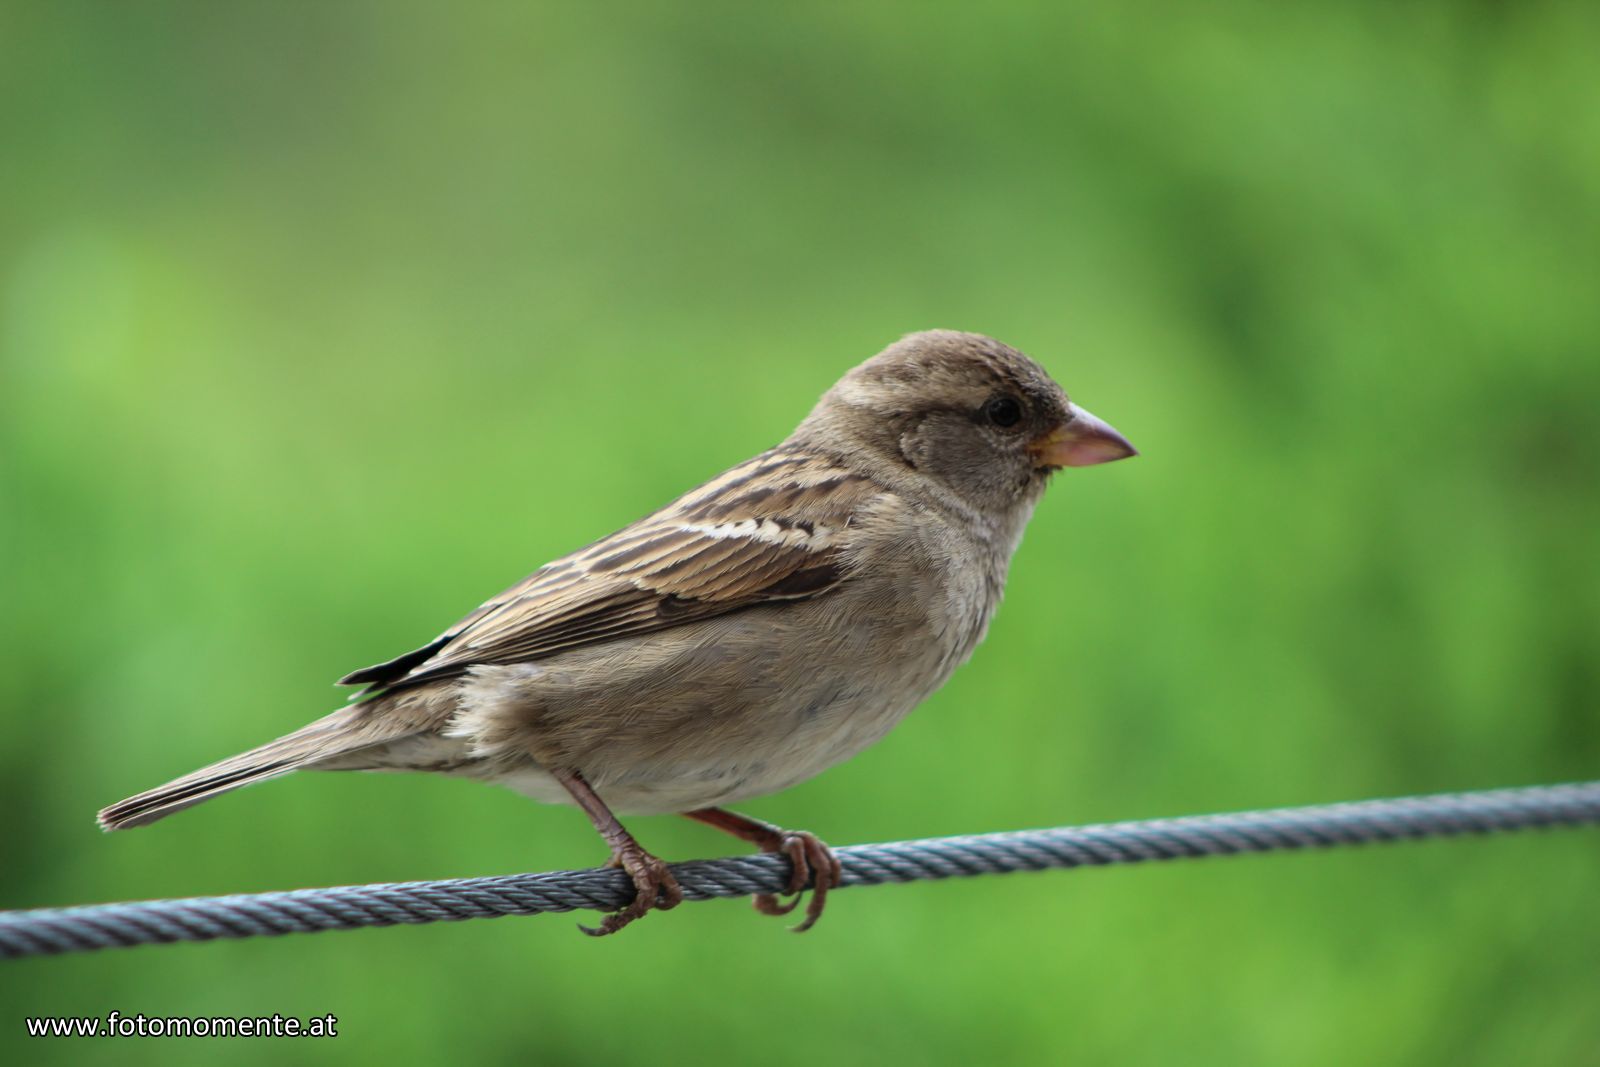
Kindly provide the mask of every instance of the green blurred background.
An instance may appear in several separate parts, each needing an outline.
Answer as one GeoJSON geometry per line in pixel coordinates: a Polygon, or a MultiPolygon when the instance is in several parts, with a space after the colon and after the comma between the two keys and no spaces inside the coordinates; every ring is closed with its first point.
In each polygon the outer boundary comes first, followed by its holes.
{"type": "MultiPolygon", "coordinates": [[[[91,820],[99,806],[290,729],[336,705],[333,677],[418,645],[490,593],[784,436],[838,374],[904,332],[936,325],[989,332],[1026,350],[1144,450],[1138,461],[1060,476],[1034,520],[988,642],[949,685],[877,748],[749,812],[839,843],[1594,777],[1600,762],[1600,101],[1598,9],[1578,4],[644,6],[12,3],[0,9],[0,526],[5,562],[0,668],[0,908],[590,866],[605,852],[581,816],[467,782],[404,776],[303,776],[234,795],[147,830],[105,837],[91,820]]],[[[1600,843],[1588,832],[850,891],[804,939],[735,902],[689,906],[595,943],[564,916],[143,950],[0,966],[0,1046],[19,1063],[273,1061],[290,1051],[274,1041],[25,1041],[24,1014],[337,1014],[341,1037],[292,1046],[296,1061],[698,1062],[1597,1063],[1600,843]]],[[[650,818],[632,828],[669,859],[726,854],[728,840],[679,819],[650,818]]]]}

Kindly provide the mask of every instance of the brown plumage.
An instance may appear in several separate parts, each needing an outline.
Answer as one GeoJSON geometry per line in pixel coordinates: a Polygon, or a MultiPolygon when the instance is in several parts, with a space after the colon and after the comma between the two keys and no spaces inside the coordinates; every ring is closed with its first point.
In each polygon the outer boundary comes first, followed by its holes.
{"type": "Polygon", "coordinates": [[[858,508],[883,489],[824,457],[779,447],[749,460],[655,513],[578,552],[551,563],[482,606],[421,650],[347,675],[340,684],[365,684],[376,690],[459,674],[470,665],[517,662],[600,641],[643,634],[763,603],[816,595],[842,579],[844,564],[836,538],[858,508]]]}
{"type": "MultiPolygon", "coordinates": [[[[981,335],[935,331],[908,337],[844,376],[784,443],[714,478],[647,517],[535,572],[412,653],[348,674],[343,683],[365,686],[362,700],[275,741],[109,807],[99,815],[106,830],[143,825],[223,792],[302,768],[430,770],[501,782],[544,801],[578,804],[587,813],[640,890],[634,905],[608,918],[599,932],[612,932],[652,907],[671,907],[679,896],[668,871],[622,828],[611,811],[680,812],[792,858],[794,892],[815,879],[808,928],[838,872],[830,852],[810,834],[782,831],[720,809],[720,805],[793,785],[868,746],[946,679],[980,641],[1002,591],[1009,559],[1052,470],[1122,458],[1134,451],[1114,430],[1075,406],[1038,365],[1014,350],[981,335]]],[[[789,908],[763,896],[757,906],[775,914],[789,908]]]]}

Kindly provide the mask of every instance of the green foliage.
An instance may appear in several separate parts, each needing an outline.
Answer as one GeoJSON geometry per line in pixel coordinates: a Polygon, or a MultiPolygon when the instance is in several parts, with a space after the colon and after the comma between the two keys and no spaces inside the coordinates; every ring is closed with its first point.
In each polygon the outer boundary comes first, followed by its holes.
{"type": "MultiPolygon", "coordinates": [[[[871,753],[749,811],[839,843],[1580,778],[1600,767],[1600,428],[1600,91],[1595,8],[1579,4],[796,5],[723,8],[385,4],[6,4],[0,36],[0,542],[5,549],[0,669],[0,908],[585,866],[604,856],[581,816],[465,782],[393,776],[302,776],[226,798],[148,830],[103,837],[91,821],[98,806],[290,729],[334,706],[331,678],[411,647],[534,566],[614,528],[782,436],[839,373],[905,331],[939,325],[989,332],[1026,349],[1144,450],[1140,460],[1061,476],[1034,520],[990,639],[954,681],[871,753]]],[[[283,1060],[281,1041],[22,1041],[23,1014],[337,1014],[342,1037],[293,1045],[296,1061],[707,1062],[1582,1063],[1600,1047],[1593,995],[1600,857],[1591,834],[1567,834],[847,892],[804,939],[734,903],[687,906],[595,943],[558,917],[119,953],[0,966],[0,1043],[31,1063],[283,1060]]],[[[729,840],[664,817],[633,821],[640,838],[670,859],[726,853],[729,840]]]]}

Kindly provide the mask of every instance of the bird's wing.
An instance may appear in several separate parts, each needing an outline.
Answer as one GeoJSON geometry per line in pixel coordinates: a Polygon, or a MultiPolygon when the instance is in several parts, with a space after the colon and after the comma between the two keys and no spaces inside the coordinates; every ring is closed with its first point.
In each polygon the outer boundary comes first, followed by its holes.
{"type": "Polygon", "coordinates": [[[828,591],[849,576],[851,540],[863,510],[885,490],[830,458],[782,446],[741,464],[634,524],[542,569],[477,609],[426,646],[392,660],[348,674],[340,684],[367,685],[371,692],[462,673],[471,665],[529,661],[574,648],[655,631],[765,603],[814,597],[828,591]]]}

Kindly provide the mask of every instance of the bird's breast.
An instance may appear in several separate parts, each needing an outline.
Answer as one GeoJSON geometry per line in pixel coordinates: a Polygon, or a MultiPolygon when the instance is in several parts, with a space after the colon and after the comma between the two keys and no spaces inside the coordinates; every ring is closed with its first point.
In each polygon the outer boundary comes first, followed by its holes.
{"type": "Polygon", "coordinates": [[[1004,574],[960,543],[933,539],[911,542],[911,549],[814,600],[762,606],[656,633],[565,653],[539,663],[477,668],[463,688],[462,709],[450,733],[469,740],[502,782],[543,801],[563,801],[563,791],[541,768],[556,765],[576,767],[616,811],[660,814],[731,803],[788,788],[850,758],[876,742],[945,681],[982,639],[1004,574]]]}

